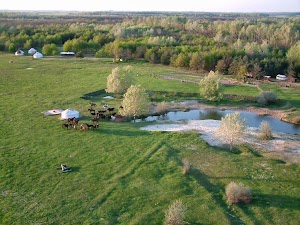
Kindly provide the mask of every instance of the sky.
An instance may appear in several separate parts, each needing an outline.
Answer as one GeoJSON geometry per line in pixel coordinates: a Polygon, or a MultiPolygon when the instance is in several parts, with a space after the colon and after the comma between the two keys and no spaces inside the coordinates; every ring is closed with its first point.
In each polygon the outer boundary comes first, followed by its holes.
{"type": "Polygon", "coordinates": [[[0,10],[52,10],[75,11],[105,11],[109,10],[120,11],[187,11],[210,12],[300,12],[300,0],[0,0],[0,10]]]}

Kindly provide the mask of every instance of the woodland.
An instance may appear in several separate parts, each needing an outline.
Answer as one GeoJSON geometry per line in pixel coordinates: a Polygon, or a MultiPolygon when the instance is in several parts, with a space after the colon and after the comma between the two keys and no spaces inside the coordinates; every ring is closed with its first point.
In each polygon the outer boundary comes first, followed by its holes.
{"type": "Polygon", "coordinates": [[[46,55],[55,55],[62,51],[74,51],[82,56],[103,57],[113,57],[117,60],[131,60],[142,59],[150,63],[168,65],[186,69],[207,71],[216,70],[223,74],[235,75],[239,79],[244,79],[245,75],[258,79],[266,75],[274,77],[278,74],[285,74],[293,78],[300,78],[300,19],[297,13],[268,14],[264,13],[258,14],[221,13],[171,12],[44,12],[25,12],[3,11],[0,14],[0,51],[13,52],[19,49],[28,49],[32,47],[39,49],[46,55]]]}

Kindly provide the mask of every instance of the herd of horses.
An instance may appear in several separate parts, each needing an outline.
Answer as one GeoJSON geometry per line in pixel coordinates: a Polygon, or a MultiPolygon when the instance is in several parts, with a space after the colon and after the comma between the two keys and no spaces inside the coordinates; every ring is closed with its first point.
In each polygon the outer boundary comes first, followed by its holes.
{"type": "MultiPolygon", "coordinates": [[[[76,130],[79,127],[81,128],[79,129],[83,131],[94,130],[98,128],[99,128],[99,121],[102,120],[112,120],[116,122],[121,122],[125,120],[125,117],[117,114],[115,111],[117,109],[113,108],[109,108],[108,104],[103,105],[103,109],[101,110],[96,110],[93,108],[97,105],[96,104],[92,102],[89,103],[90,107],[88,111],[92,117],[91,116],[91,120],[92,124],[84,123],[80,124],[80,126],[79,125],[79,119],[74,117],[72,118],[67,119],[67,123],[62,123],[62,128],[69,129],[73,129],[72,128],[76,130]]],[[[119,110],[123,108],[124,107],[120,106],[119,110]]]]}

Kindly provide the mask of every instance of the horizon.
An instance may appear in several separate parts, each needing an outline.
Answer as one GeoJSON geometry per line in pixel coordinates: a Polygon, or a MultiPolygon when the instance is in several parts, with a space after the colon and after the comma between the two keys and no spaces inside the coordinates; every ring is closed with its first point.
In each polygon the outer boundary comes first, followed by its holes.
{"type": "Polygon", "coordinates": [[[150,2],[142,2],[135,0],[118,0],[112,1],[86,0],[84,4],[79,0],[73,0],[72,2],[64,0],[45,0],[40,2],[33,0],[24,1],[22,0],[12,0],[4,2],[0,6],[0,11],[43,11],[47,12],[51,11],[74,12],[100,12],[104,11],[127,12],[201,12],[206,13],[210,12],[223,13],[295,13],[300,12],[300,0],[288,0],[284,1],[278,0],[265,0],[262,2],[258,0],[211,0],[209,2],[190,0],[169,3],[169,2],[158,0],[153,0],[150,2]]]}

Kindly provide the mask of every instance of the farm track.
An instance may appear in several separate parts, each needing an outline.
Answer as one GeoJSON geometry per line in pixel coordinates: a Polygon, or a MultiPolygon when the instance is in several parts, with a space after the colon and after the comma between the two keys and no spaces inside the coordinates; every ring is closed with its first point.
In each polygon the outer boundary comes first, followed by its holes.
{"type": "Polygon", "coordinates": [[[163,148],[163,141],[159,141],[161,142],[156,143],[145,152],[140,158],[130,165],[127,164],[123,167],[118,170],[119,171],[114,174],[117,174],[107,181],[110,185],[107,187],[105,192],[95,197],[91,202],[92,208],[94,209],[99,207],[104,204],[106,200],[110,197],[117,188],[120,180],[125,179],[131,176],[139,168],[148,160],[161,149],[163,148]],[[126,169],[126,165],[128,165],[127,167],[126,169]],[[120,171],[124,171],[123,173],[120,171]]]}

